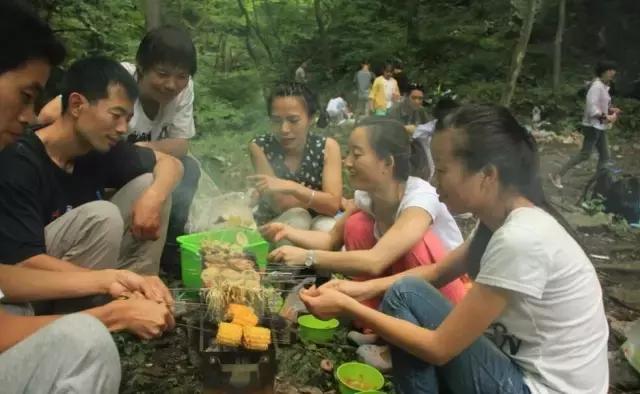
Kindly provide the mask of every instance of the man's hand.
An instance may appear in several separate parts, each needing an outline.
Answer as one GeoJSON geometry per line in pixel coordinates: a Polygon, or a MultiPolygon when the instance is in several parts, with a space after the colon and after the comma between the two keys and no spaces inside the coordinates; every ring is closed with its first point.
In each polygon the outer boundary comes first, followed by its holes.
{"type": "Polygon", "coordinates": [[[321,319],[329,319],[344,314],[348,303],[354,301],[350,297],[334,289],[325,287],[317,288],[314,286],[308,289],[302,289],[299,294],[300,298],[311,313],[315,316],[321,319]]]}
{"type": "MultiPolygon", "coordinates": [[[[164,283],[156,276],[142,276],[127,270],[112,270],[113,276],[110,280],[109,289],[109,293],[114,299],[124,295],[139,294],[145,298],[153,301],[166,304],[170,309],[174,306],[174,301],[170,292],[164,283]]],[[[101,271],[95,271],[98,273],[103,274],[101,271]]]]}
{"type": "Polygon", "coordinates": [[[160,237],[161,217],[161,212],[164,201],[151,189],[147,189],[134,204],[132,212],[132,217],[131,232],[135,239],[143,241],[150,240],[156,240],[160,237]]]}
{"type": "Polygon", "coordinates": [[[290,181],[281,179],[273,176],[263,175],[253,175],[246,178],[253,183],[255,187],[259,193],[274,192],[284,193],[289,194],[293,192],[298,185],[294,182],[290,181]]]}
{"type": "Polygon", "coordinates": [[[288,231],[292,228],[288,225],[283,223],[272,222],[262,226],[259,229],[259,231],[264,238],[268,241],[273,243],[278,242],[284,239],[287,239],[288,231]]]}
{"type": "Polygon", "coordinates": [[[168,306],[170,310],[174,310],[173,309],[175,302],[172,295],[170,291],[161,279],[157,276],[144,276],[144,280],[150,287],[153,294],[153,298],[147,297],[158,302],[162,302],[168,306]]]}
{"type": "Polygon", "coordinates": [[[365,281],[354,281],[348,280],[332,279],[332,280],[322,285],[319,289],[332,289],[344,294],[358,301],[364,301],[373,298],[377,295],[373,280],[365,281]]]}
{"type": "Polygon", "coordinates": [[[405,129],[408,135],[412,136],[415,133],[416,129],[416,125],[404,125],[405,129]]]}
{"type": "Polygon", "coordinates": [[[269,261],[276,262],[280,262],[284,263],[289,266],[295,267],[296,266],[303,266],[307,257],[308,251],[304,249],[292,246],[283,246],[276,249],[270,253],[268,257],[269,261]]]}
{"type": "Polygon", "coordinates": [[[123,314],[118,317],[122,320],[124,328],[134,334],[144,339],[152,339],[160,336],[167,330],[173,329],[175,322],[170,310],[165,304],[146,299],[134,298],[126,300],[113,301],[119,304],[118,309],[123,314]]]}

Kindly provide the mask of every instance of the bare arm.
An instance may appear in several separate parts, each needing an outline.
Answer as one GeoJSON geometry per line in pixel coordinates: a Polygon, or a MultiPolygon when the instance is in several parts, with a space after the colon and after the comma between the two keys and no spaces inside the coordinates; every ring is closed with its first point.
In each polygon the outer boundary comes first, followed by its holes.
{"type": "Polygon", "coordinates": [[[316,265],[318,269],[350,275],[362,275],[379,276],[396,261],[411,250],[411,249],[425,234],[432,222],[431,216],[423,208],[411,207],[404,210],[392,226],[386,232],[371,250],[359,250],[339,252],[320,251],[316,252],[316,265]]]}
{"type": "Polygon", "coordinates": [[[349,298],[345,309],[349,315],[360,320],[388,342],[395,345],[425,361],[439,366],[444,365],[467,348],[484,333],[491,323],[498,318],[508,303],[509,297],[509,292],[505,290],[480,284],[476,284],[462,301],[451,312],[436,330],[430,330],[413,324],[407,321],[389,316],[349,298]]]}
{"type": "Polygon", "coordinates": [[[468,253],[470,240],[467,241],[451,252],[441,261],[435,264],[421,266],[393,275],[359,282],[347,280],[333,280],[323,286],[333,288],[351,297],[361,300],[365,300],[377,297],[383,294],[398,280],[403,277],[410,276],[416,277],[431,283],[434,287],[439,288],[449,283],[469,271],[469,266],[468,253]]]}
{"type": "Polygon", "coordinates": [[[14,302],[23,302],[56,299],[74,298],[96,294],[107,294],[112,283],[116,282],[116,270],[65,272],[55,272],[46,270],[0,264],[0,286],[7,300],[14,302]]]}
{"type": "Polygon", "coordinates": [[[137,145],[147,147],[156,151],[161,152],[179,159],[183,157],[188,153],[189,147],[189,140],[182,138],[167,138],[159,140],[155,141],[141,142],[136,143],[137,145]]]}
{"type": "Polygon", "coordinates": [[[283,239],[288,240],[297,246],[305,249],[322,250],[338,250],[343,244],[344,227],[350,212],[347,212],[340,218],[329,232],[304,230],[294,228],[282,223],[270,223],[261,227],[260,230],[264,237],[271,242],[277,242],[283,239]]]}
{"type": "Polygon", "coordinates": [[[161,225],[160,220],[162,208],[181,179],[183,172],[182,163],[177,159],[167,154],[155,150],[156,163],[153,172],[154,179],[152,184],[145,190],[134,204],[132,212],[132,225],[131,230],[134,237],[139,240],[154,240],[159,238],[161,225]]]}
{"type": "Polygon", "coordinates": [[[40,254],[31,257],[17,264],[20,266],[36,269],[49,271],[70,272],[74,272],[89,271],[89,269],[76,265],[70,262],[66,261],[44,254],[40,254]]]}
{"type": "Polygon", "coordinates": [[[0,307],[0,327],[2,327],[2,331],[0,335],[0,354],[46,325],[57,319],[60,316],[28,316],[30,317],[12,315],[4,311],[0,307]]]}
{"type": "MultiPolygon", "coordinates": [[[[312,209],[319,213],[333,217],[339,209],[342,195],[342,181],[340,149],[336,141],[329,138],[326,143],[323,176],[323,191],[314,191],[297,183],[276,178],[281,184],[276,192],[270,190],[262,194],[264,198],[269,198],[278,211],[282,212],[293,207],[300,207],[312,209]]],[[[275,178],[274,173],[262,149],[252,142],[249,146],[249,151],[256,174],[275,178]]]]}

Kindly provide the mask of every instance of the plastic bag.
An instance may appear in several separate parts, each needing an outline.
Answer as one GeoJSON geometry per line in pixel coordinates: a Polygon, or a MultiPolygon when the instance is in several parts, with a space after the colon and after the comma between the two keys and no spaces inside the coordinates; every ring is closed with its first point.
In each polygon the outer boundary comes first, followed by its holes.
{"type": "Polygon", "coordinates": [[[187,233],[193,233],[205,231],[227,226],[239,226],[252,228],[256,227],[251,206],[251,198],[248,193],[234,192],[212,197],[198,197],[194,198],[190,212],[188,221],[185,229],[187,233]]]}

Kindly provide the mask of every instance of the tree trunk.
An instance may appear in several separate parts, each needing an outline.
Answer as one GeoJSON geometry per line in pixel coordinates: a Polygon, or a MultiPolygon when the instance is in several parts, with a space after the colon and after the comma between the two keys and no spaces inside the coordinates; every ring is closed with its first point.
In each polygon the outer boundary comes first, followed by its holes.
{"type": "Polygon", "coordinates": [[[538,6],[540,0],[528,0],[525,15],[524,13],[519,39],[513,53],[507,84],[503,93],[501,101],[502,105],[506,106],[510,106],[516,87],[518,78],[520,74],[530,38],[538,6]]]}
{"type": "Polygon", "coordinates": [[[161,0],[143,0],[143,5],[145,20],[146,31],[149,31],[160,26],[162,22],[161,18],[162,14],[162,5],[161,0]]]}
{"type": "MultiPolygon", "coordinates": [[[[247,29],[249,35],[252,31],[261,43],[265,50],[270,63],[273,64],[273,57],[272,52],[268,43],[256,28],[254,23],[252,23],[249,13],[247,9],[244,4],[243,0],[237,0],[238,5],[240,10],[244,17],[247,29]]],[[[249,37],[246,38],[249,40],[249,37]]]]}
{"type": "Polygon", "coordinates": [[[553,92],[556,93],[560,85],[561,70],[562,58],[562,48],[563,36],[565,28],[566,18],[566,0],[559,0],[559,16],[557,30],[555,38],[554,58],[553,71],[553,92]]]}
{"type": "Polygon", "coordinates": [[[407,12],[407,33],[406,42],[408,47],[412,47],[418,43],[417,25],[419,8],[419,0],[407,0],[406,4],[407,12]]]}
{"type": "Polygon", "coordinates": [[[327,67],[324,71],[327,71],[329,75],[332,75],[332,61],[331,57],[329,53],[329,47],[324,24],[321,14],[321,0],[314,0],[314,9],[316,22],[318,31],[318,35],[320,42],[320,54],[319,58],[323,60],[327,67]]]}

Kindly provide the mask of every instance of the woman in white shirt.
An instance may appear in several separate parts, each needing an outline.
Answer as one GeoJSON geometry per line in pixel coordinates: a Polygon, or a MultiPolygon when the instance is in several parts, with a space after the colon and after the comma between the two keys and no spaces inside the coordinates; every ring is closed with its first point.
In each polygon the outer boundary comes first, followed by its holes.
{"type": "Polygon", "coordinates": [[[570,159],[557,173],[550,174],[550,179],[555,187],[562,189],[562,177],[570,170],[580,163],[589,159],[594,149],[598,151],[598,161],[597,168],[601,169],[607,164],[610,158],[607,132],[618,119],[619,109],[611,106],[610,85],[616,74],[616,65],[608,61],[603,61],[598,64],[595,71],[596,77],[588,88],[581,128],[584,138],[581,151],[570,159]]]}
{"type": "Polygon", "coordinates": [[[433,141],[439,196],[453,212],[473,212],[480,220],[474,235],[438,264],[419,267],[395,276],[363,282],[333,281],[321,287],[302,291],[300,296],[310,311],[321,318],[339,315],[348,315],[364,321],[392,346],[393,370],[396,390],[401,393],[436,393],[441,386],[454,393],[606,393],[608,389],[607,343],[608,333],[600,286],[594,269],[581,247],[549,211],[539,179],[537,147],[534,140],[505,108],[492,106],[463,106],[439,122],[433,141]],[[474,286],[459,304],[453,307],[434,289],[467,272],[475,278],[474,286]],[[358,300],[374,297],[384,293],[381,312],[361,306],[358,300]]]}
{"type": "MultiPolygon", "coordinates": [[[[435,189],[427,181],[410,175],[414,168],[419,172],[425,162],[425,153],[418,142],[412,142],[399,121],[381,118],[367,118],[354,129],[349,140],[349,153],[344,162],[351,186],[355,189],[354,206],[347,210],[330,232],[305,231],[280,223],[271,223],[261,228],[263,234],[271,241],[287,240],[297,246],[282,246],[271,253],[270,260],[283,262],[289,265],[313,267],[317,270],[341,273],[362,278],[368,278],[392,275],[415,267],[440,261],[447,253],[462,244],[462,236],[453,218],[445,206],[439,200],[435,189]]],[[[455,280],[440,289],[451,302],[458,302],[465,295],[465,288],[460,280],[455,280]]],[[[377,306],[377,300],[370,300],[368,305],[377,306]]]]}

